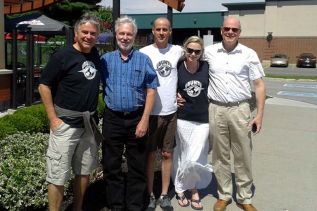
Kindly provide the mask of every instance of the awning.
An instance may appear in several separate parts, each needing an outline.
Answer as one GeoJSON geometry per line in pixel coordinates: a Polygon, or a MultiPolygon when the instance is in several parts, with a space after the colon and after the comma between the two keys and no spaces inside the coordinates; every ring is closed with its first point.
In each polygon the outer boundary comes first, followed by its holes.
{"type": "MultiPolygon", "coordinates": [[[[42,35],[34,34],[33,33],[33,37],[34,41],[38,41],[43,42],[47,40],[47,37],[42,35]]],[[[26,34],[17,34],[17,40],[24,41],[28,40],[27,39],[27,38],[26,34]]],[[[5,40],[13,40],[12,33],[5,33],[5,40]]]]}
{"type": "Polygon", "coordinates": [[[70,27],[69,26],[61,22],[57,21],[39,13],[33,13],[31,14],[25,15],[20,17],[12,18],[6,18],[5,21],[5,32],[11,33],[13,29],[16,29],[21,32],[29,32],[34,34],[38,33],[39,34],[51,34],[49,35],[56,34],[65,34],[65,29],[70,27]]]}
{"type": "Polygon", "coordinates": [[[51,4],[61,1],[62,0],[4,0],[4,14],[10,14],[21,13],[33,10],[37,10],[41,8],[45,7],[51,4]]]}

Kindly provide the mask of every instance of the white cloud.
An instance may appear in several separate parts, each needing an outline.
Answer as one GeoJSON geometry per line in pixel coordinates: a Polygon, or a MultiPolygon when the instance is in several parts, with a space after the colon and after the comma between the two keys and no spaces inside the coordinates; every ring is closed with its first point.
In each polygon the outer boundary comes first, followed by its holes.
{"type": "MultiPolygon", "coordinates": [[[[117,0],[120,1],[121,13],[130,14],[156,13],[165,13],[167,10],[167,6],[159,0],[117,0]]],[[[182,12],[204,12],[223,11],[227,9],[220,4],[224,3],[229,3],[252,2],[263,2],[266,0],[185,0],[185,6],[182,12]]],[[[101,5],[106,6],[112,6],[113,0],[102,0],[101,5]]],[[[178,12],[175,9],[174,12],[178,12]]]]}

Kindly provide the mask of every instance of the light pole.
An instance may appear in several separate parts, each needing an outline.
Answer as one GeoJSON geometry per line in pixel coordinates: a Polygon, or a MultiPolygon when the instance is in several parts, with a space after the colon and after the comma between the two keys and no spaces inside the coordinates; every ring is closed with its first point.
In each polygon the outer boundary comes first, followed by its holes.
{"type": "Polygon", "coordinates": [[[196,18],[195,19],[194,17],[193,22],[197,31],[197,36],[200,37],[200,30],[198,28],[197,22],[198,22],[196,18]]]}

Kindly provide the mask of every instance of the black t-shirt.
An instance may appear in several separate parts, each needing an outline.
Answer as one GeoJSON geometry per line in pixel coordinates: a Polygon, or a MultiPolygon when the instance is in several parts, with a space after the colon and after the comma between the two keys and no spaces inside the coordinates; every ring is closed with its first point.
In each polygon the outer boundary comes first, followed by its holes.
{"type": "Polygon", "coordinates": [[[186,101],[185,105],[178,108],[177,114],[177,118],[186,120],[204,123],[208,123],[208,100],[207,96],[209,79],[208,70],[208,63],[204,61],[200,62],[199,70],[194,74],[188,72],[184,64],[184,61],[180,61],[178,65],[178,91],[181,95],[186,101]]]}
{"type": "MultiPolygon", "coordinates": [[[[41,76],[40,83],[51,87],[52,95],[54,104],[62,108],[83,112],[84,111],[95,111],[97,107],[99,90],[101,64],[99,55],[97,49],[93,48],[90,53],[84,53],[80,52],[73,47],[67,47],[62,49],[61,49],[54,54],[46,66],[41,76]]],[[[78,126],[78,121],[66,118],[62,118],[65,122],[74,126],[78,126]]]]}

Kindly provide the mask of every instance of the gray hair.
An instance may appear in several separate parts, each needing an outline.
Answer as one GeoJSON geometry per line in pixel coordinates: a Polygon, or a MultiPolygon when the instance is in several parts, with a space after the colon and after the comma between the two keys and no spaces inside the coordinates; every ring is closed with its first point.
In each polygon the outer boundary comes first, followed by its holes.
{"type": "Polygon", "coordinates": [[[204,43],[202,39],[203,38],[201,38],[198,36],[192,36],[190,37],[184,41],[183,47],[185,51],[186,49],[188,44],[191,43],[196,43],[200,45],[202,49],[201,53],[200,60],[203,60],[204,50],[204,43]]]}
{"type": "Polygon", "coordinates": [[[98,19],[94,16],[88,13],[86,13],[82,15],[76,22],[74,26],[74,30],[77,31],[78,31],[79,27],[83,24],[89,23],[93,25],[97,28],[97,31],[99,34],[100,30],[100,23],[98,19]]]}
{"type": "Polygon", "coordinates": [[[117,32],[119,28],[120,25],[125,24],[131,24],[133,28],[133,32],[134,36],[136,35],[138,30],[137,25],[135,19],[134,19],[130,17],[125,15],[126,16],[122,16],[118,18],[115,22],[115,32],[117,32]]]}

